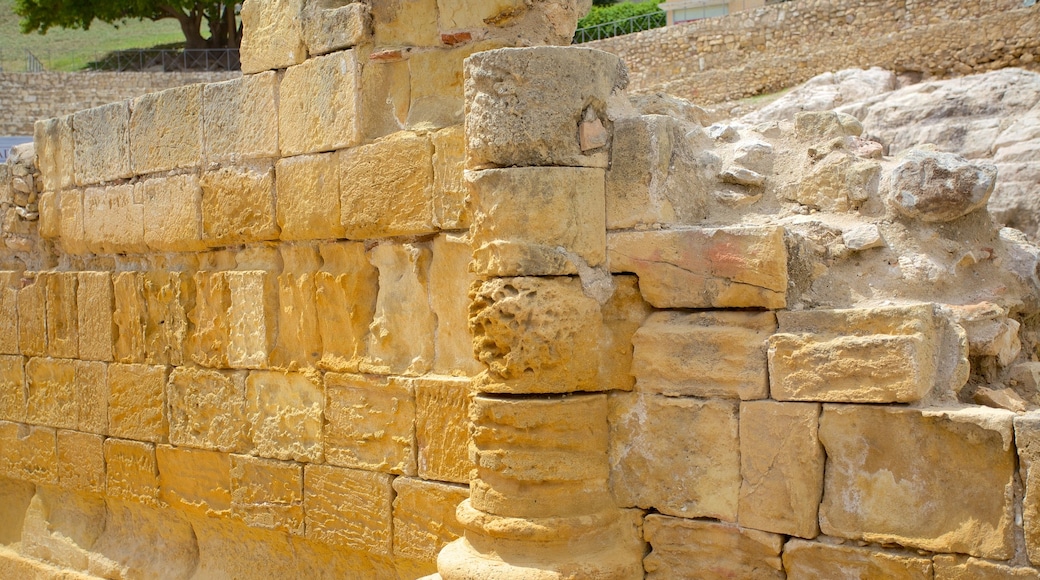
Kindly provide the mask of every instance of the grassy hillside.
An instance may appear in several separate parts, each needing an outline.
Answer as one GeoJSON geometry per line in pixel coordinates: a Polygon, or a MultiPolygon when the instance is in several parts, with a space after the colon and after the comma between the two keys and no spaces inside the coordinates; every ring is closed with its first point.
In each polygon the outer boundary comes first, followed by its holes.
{"type": "Polygon", "coordinates": [[[157,45],[184,41],[177,22],[171,19],[155,22],[129,21],[117,28],[111,25],[95,22],[88,31],[52,29],[45,35],[20,33],[19,17],[13,13],[14,0],[0,0],[0,65],[3,71],[12,72],[24,71],[26,64],[25,49],[29,50],[41,60],[47,70],[69,71],[82,69],[88,62],[109,51],[132,48],[147,48],[157,45]]]}

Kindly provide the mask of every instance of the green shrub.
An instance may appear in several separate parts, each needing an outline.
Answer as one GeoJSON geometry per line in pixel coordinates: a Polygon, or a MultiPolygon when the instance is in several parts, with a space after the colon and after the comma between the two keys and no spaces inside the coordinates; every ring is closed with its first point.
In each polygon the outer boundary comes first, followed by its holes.
{"type": "Polygon", "coordinates": [[[616,36],[664,26],[666,22],[665,13],[657,6],[664,0],[651,0],[647,2],[634,3],[629,1],[606,6],[594,5],[588,14],[579,20],[574,42],[583,42],[616,36]],[[595,27],[606,24],[617,22],[644,15],[650,15],[650,18],[642,18],[612,26],[595,27]]]}

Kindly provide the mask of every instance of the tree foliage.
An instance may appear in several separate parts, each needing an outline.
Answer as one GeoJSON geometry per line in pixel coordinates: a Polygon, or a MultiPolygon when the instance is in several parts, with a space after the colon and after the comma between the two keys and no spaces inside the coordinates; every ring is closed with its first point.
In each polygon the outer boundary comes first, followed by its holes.
{"type": "Polygon", "coordinates": [[[187,48],[218,48],[239,47],[241,32],[236,11],[237,0],[16,0],[14,10],[22,19],[20,24],[23,33],[39,32],[44,35],[51,27],[87,30],[95,20],[112,24],[117,24],[131,19],[154,20],[172,18],[178,21],[185,36],[187,48]],[[202,26],[204,22],[207,27],[208,37],[203,37],[202,26]]]}

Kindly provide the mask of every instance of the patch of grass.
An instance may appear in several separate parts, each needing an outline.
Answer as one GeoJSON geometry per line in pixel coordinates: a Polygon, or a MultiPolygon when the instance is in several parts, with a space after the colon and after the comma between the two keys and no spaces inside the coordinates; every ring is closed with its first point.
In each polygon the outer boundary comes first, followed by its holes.
{"type": "Polygon", "coordinates": [[[22,34],[19,27],[19,17],[13,12],[14,0],[0,0],[0,66],[4,72],[23,72],[26,67],[26,48],[40,59],[47,70],[70,71],[83,69],[88,63],[110,51],[137,48],[148,48],[159,44],[184,43],[177,21],[170,19],[155,22],[131,20],[117,26],[95,22],[88,31],[53,28],[46,35],[32,34],[22,34]]]}

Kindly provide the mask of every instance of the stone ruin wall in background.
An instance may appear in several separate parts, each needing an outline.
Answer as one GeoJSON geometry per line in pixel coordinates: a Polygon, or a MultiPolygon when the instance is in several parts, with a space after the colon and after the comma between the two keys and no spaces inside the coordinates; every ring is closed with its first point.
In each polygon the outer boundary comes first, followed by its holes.
{"type": "Polygon", "coordinates": [[[377,1],[341,4],[248,1],[241,80],[182,87],[37,123],[35,149],[15,150],[0,182],[3,242],[0,316],[0,576],[52,578],[414,578],[437,572],[444,580],[500,578],[833,578],[845,573],[888,578],[1040,577],[1037,450],[1040,445],[1040,366],[1036,361],[1039,251],[1013,230],[998,230],[984,211],[995,172],[925,148],[887,159],[850,116],[806,113],[792,123],[702,126],[703,111],[669,98],[629,98],[625,65],[611,54],[579,48],[495,49],[567,42],[582,8],[578,2],[377,1]]]}

